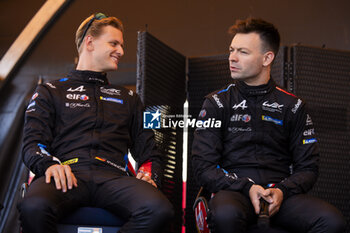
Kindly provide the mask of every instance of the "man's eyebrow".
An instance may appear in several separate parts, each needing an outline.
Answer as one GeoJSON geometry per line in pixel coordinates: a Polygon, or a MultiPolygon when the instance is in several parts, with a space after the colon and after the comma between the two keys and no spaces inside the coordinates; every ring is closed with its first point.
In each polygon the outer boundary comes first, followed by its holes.
{"type": "Polygon", "coordinates": [[[237,50],[242,51],[240,50],[245,50],[249,51],[249,49],[244,47],[240,47],[242,48],[238,48],[237,50]]]}
{"type": "Polygon", "coordinates": [[[244,50],[251,51],[247,48],[243,47],[238,48],[234,48],[231,46],[230,45],[229,50],[231,50],[235,49],[239,51],[244,50]]]}

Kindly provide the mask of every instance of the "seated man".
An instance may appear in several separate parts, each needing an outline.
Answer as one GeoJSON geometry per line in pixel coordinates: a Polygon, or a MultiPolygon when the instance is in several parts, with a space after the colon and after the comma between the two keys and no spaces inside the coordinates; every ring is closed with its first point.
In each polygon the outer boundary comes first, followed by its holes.
{"type": "Polygon", "coordinates": [[[248,224],[256,222],[261,197],[269,203],[269,214],[271,222],[293,232],[325,232],[329,233],[342,232],[345,228],[345,222],[341,214],[336,208],[321,200],[304,194],[315,184],[318,174],[318,165],[319,155],[316,148],[316,142],[313,123],[304,102],[299,98],[276,86],[270,75],[271,65],[278,51],[280,40],[279,32],[271,23],[258,19],[248,19],[244,21],[239,21],[231,28],[234,36],[230,47],[229,63],[231,74],[234,82],[221,90],[213,92],[206,97],[199,117],[200,121],[214,118],[222,122],[222,128],[197,128],[195,132],[192,150],[193,158],[192,162],[196,179],[208,191],[216,194],[209,202],[209,211],[208,221],[212,232],[221,233],[245,232],[248,224]]]}
{"type": "Polygon", "coordinates": [[[123,54],[123,27],[121,21],[114,17],[107,17],[100,13],[89,17],[81,24],[76,33],[76,42],[79,54],[79,60],[76,68],[65,77],[55,81],[38,86],[26,111],[24,132],[23,155],[24,164],[36,175],[27,193],[19,205],[20,217],[23,233],[57,233],[56,224],[59,219],[80,206],[91,206],[103,208],[127,220],[119,232],[146,233],[161,232],[162,227],[173,214],[172,206],[165,196],[158,190],[161,176],[161,159],[156,147],[152,130],[145,130],[142,126],[143,105],[136,94],[122,87],[110,85],[105,72],[117,70],[119,61],[123,54]],[[129,148],[135,160],[141,165],[136,178],[127,175],[127,156],[129,148]]]}

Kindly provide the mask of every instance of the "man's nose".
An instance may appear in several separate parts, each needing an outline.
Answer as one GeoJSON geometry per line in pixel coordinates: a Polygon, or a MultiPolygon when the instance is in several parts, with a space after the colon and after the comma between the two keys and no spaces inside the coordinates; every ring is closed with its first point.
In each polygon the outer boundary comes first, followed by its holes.
{"type": "Polygon", "coordinates": [[[229,57],[229,61],[237,61],[238,60],[236,52],[230,52],[229,57]]]}
{"type": "Polygon", "coordinates": [[[120,57],[124,55],[124,51],[123,47],[119,45],[117,49],[117,53],[118,53],[120,57]]]}

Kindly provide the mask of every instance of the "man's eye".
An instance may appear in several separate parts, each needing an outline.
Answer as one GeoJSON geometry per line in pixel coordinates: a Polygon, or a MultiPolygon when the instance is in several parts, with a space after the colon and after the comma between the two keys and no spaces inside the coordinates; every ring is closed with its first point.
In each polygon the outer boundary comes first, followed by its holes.
{"type": "Polygon", "coordinates": [[[247,54],[249,53],[245,51],[241,51],[242,54],[247,54]]]}

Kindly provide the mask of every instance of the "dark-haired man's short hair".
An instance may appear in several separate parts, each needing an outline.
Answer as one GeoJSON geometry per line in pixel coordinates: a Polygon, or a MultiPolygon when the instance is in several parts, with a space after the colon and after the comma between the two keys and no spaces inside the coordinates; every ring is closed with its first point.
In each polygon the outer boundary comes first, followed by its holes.
{"type": "Polygon", "coordinates": [[[278,31],[276,27],[272,24],[268,22],[261,19],[253,18],[249,18],[245,20],[237,20],[234,25],[230,27],[229,31],[234,37],[237,33],[241,33],[246,34],[254,32],[260,35],[260,37],[264,44],[264,50],[266,51],[270,50],[274,52],[275,56],[277,55],[279,49],[280,43],[280,36],[278,31]]]}

